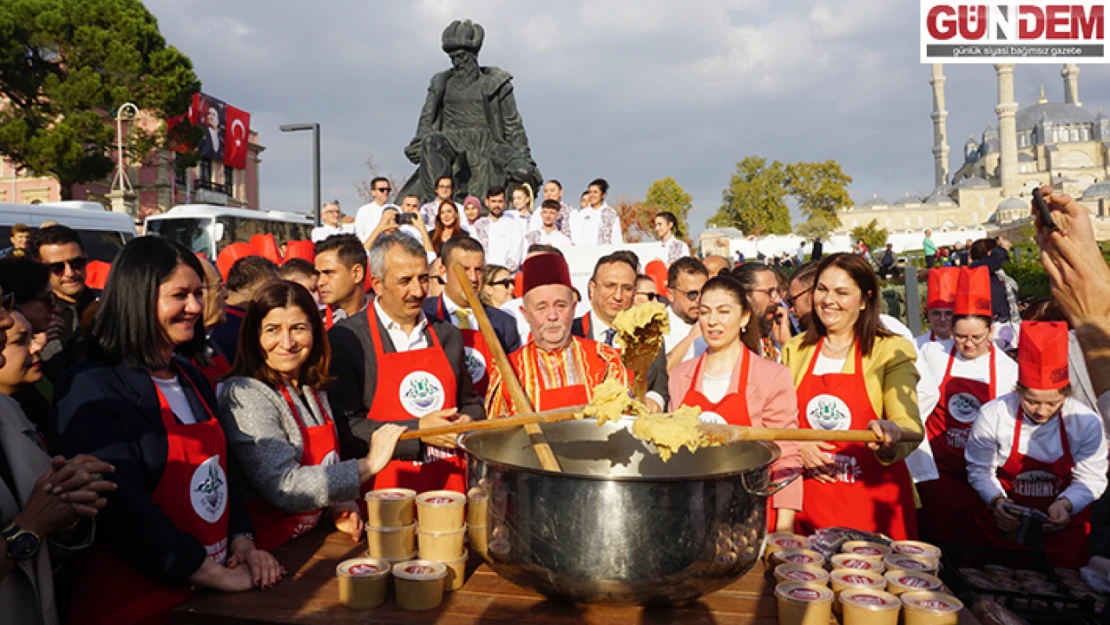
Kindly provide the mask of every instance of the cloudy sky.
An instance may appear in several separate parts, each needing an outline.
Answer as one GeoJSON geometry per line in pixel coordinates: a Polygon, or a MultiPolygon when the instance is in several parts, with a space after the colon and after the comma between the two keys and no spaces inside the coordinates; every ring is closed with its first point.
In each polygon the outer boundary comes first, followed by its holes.
{"type": "MultiPolygon", "coordinates": [[[[262,145],[261,208],[305,212],[312,207],[309,133],[281,134],[279,124],[316,121],[322,124],[323,196],[338,198],[349,214],[360,204],[354,184],[370,174],[365,161],[370,155],[383,173],[405,178],[414,170],[401,151],[412,137],[431,75],[450,66],[440,47],[441,30],[454,19],[471,18],[487,30],[479,62],[509,70],[534,156],[544,176],[562,180],[572,203],[589,180],[600,175],[611,182],[610,198],[642,198],[653,180],[672,175],[695,199],[690,221],[696,232],[715,211],[737,162],[749,154],[791,161],[836,159],[855,180],[850,190],[858,203],[876,193],[892,201],[908,192],[925,193],[933,186],[930,71],[919,62],[919,2],[880,0],[686,0],[596,0],[535,3],[506,0],[424,0],[407,2],[326,0],[310,3],[288,0],[190,1],[146,0],[167,40],[190,57],[207,93],[249,111],[262,145]]],[[[963,142],[997,120],[993,110],[997,95],[992,66],[946,66],[952,172],[959,168],[963,142]]],[[[1015,70],[1016,98],[1022,106],[1035,103],[1042,83],[1050,100],[1063,101],[1059,65],[1026,65],[1015,70]]],[[[1110,68],[1083,64],[1079,94],[1085,108],[1110,106],[1110,68]]]]}

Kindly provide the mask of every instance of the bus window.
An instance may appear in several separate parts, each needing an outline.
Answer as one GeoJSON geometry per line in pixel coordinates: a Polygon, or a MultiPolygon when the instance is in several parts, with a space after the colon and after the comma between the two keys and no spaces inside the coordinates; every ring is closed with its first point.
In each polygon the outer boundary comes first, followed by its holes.
{"type": "Polygon", "coordinates": [[[155,233],[164,238],[175,241],[184,245],[194,252],[209,255],[211,247],[211,239],[207,227],[211,220],[207,218],[176,218],[172,219],[147,220],[147,234],[155,233]]]}
{"type": "Polygon", "coordinates": [[[112,231],[77,230],[78,234],[81,239],[83,247],[89,259],[112,263],[120,250],[132,237],[128,234],[112,231]]]}

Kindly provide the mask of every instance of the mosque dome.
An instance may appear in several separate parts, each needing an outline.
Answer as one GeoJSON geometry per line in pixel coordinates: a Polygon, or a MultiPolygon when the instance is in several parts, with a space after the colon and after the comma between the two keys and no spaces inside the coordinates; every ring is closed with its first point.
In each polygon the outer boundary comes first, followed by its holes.
{"type": "Polygon", "coordinates": [[[956,185],[956,187],[960,189],[979,188],[987,188],[991,186],[986,180],[978,176],[970,176],[956,185]]]}
{"type": "Polygon", "coordinates": [[[1110,181],[1105,181],[1093,184],[1086,188],[1081,199],[1100,198],[1110,196],[1110,181]]]}
{"type": "Polygon", "coordinates": [[[1017,198],[1009,198],[1004,200],[997,206],[997,210],[1001,211],[1004,210],[1010,210],[1029,209],[1029,203],[1025,200],[1017,198]]]}
{"type": "Polygon", "coordinates": [[[1096,115],[1078,106],[1071,104],[1056,102],[1044,102],[1019,109],[1016,113],[1016,124],[1018,132],[1034,129],[1043,118],[1051,123],[1059,125],[1076,124],[1087,124],[1093,122],[1096,115]]]}
{"type": "Polygon", "coordinates": [[[869,199],[861,205],[862,207],[885,206],[890,204],[886,200],[876,195],[869,199]]]}

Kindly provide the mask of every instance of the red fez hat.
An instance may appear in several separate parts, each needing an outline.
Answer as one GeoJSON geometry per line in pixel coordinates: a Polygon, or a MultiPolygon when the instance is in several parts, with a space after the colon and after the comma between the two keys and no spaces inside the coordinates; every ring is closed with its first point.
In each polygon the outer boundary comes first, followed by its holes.
{"type": "Polygon", "coordinates": [[[238,260],[245,257],[258,255],[254,248],[250,244],[243,242],[237,242],[229,245],[219,252],[216,265],[218,270],[222,277],[226,280],[231,267],[238,260]]]}
{"type": "Polygon", "coordinates": [[[311,263],[314,262],[315,255],[313,242],[306,240],[296,240],[287,242],[286,251],[283,259],[283,263],[295,258],[301,258],[311,263]]]}
{"type": "Polygon", "coordinates": [[[1051,390],[1064,388],[1070,383],[1068,359],[1069,342],[1067,324],[1063,322],[1037,322],[1031,321],[1022,323],[1020,331],[1018,347],[1019,371],[1019,383],[1026,388],[1037,390],[1051,390]]]}
{"type": "Polygon", "coordinates": [[[959,281],[960,269],[955,267],[939,267],[928,270],[928,285],[927,310],[940,309],[954,309],[956,304],[956,295],[959,281]]]}
{"type": "Polygon", "coordinates": [[[263,256],[272,262],[279,265],[281,264],[281,257],[280,250],[272,233],[258,234],[251,237],[250,244],[254,249],[257,255],[263,256]]]}
{"type": "Polygon", "coordinates": [[[983,266],[974,268],[960,268],[958,284],[956,292],[954,311],[954,315],[971,315],[992,318],[991,285],[989,268],[983,266]]]}
{"type": "Polygon", "coordinates": [[[666,265],[660,259],[655,259],[647,263],[644,269],[644,273],[652,279],[655,284],[658,293],[666,293],[668,272],[666,265]]]}
{"type": "Polygon", "coordinates": [[[544,253],[535,255],[527,259],[522,265],[523,283],[523,293],[525,294],[534,288],[541,286],[555,284],[573,288],[567,263],[561,255],[554,253],[544,253]]]}

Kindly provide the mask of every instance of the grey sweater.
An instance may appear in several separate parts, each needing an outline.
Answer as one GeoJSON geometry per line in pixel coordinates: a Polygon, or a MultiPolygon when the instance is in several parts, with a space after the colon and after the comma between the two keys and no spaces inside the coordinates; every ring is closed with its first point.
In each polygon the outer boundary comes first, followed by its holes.
{"type": "MultiPolygon", "coordinates": [[[[300,466],[300,460],[304,443],[296,420],[282,394],[260,380],[246,377],[233,377],[224,381],[220,392],[218,416],[225,433],[229,451],[246,479],[250,495],[262,498],[275,507],[289,513],[307,512],[358,498],[360,485],[357,459],[314,466],[300,466]]],[[[325,418],[320,412],[321,407],[334,422],[326,393],[318,390],[321,406],[306,406],[291,388],[290,395],[306,428],[325,424],[325,418]]],[[[311,388],[304,386],[303,391],[306,398],[312,398],[311,388]]]]}

